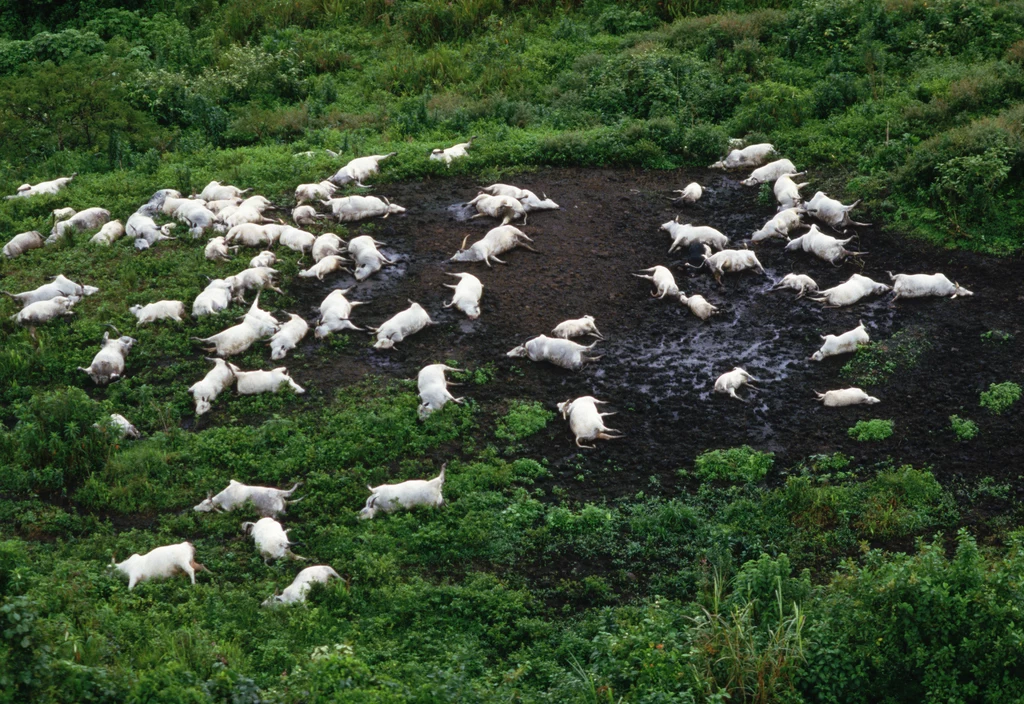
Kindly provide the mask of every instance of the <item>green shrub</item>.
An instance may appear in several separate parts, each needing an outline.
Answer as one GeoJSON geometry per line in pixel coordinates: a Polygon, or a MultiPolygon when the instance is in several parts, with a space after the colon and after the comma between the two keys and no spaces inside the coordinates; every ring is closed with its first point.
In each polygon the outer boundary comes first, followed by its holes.
{"type": "Polygon", "coordinates": [[[962,418],[954,414],[949,417],[951,427],[958,441],[964,442],[972,439],[978,435],[979,431],[977,424],[971,420],[962,418]]]}
{"type": "Polygon", "coordinates": [[[859,421],[852,427],[848,429],[848,436],[860,442],[875,442],[885,440],[893,435],[894,423],[892,420],[876,419],[859,421]]]}
{"type": "Polygon", "coordinates": [[[915,367],[921,355],[932,345],[922,331],[905,329],[898,332],[887,340],[873,342],[859,347],[854,356],[840,371],[841,375],[862,386],[882,385],[891,375],[915,367]]]}
{"type": "Polygon", "coordinates": [[[706,452],[695,458],[695,469],[697,476],[706,481],[725,481],[749,483],[758,481],[765,476],[774,464],[774,453],[757,451],[745,445],[740,447],[706,452]]]}
{"type": "Polygon", "coordinates": [[[498,439],[515,443],[542,430],[556,414],[544,408],[540,402],[511,401],[507,414],[498,419],[494,434],[498,439]]]}
{"type": "Polygon", "coordinates": [[[1022,391],[1020,385],[1014,382],[1004,382],[998,384],[994,383],[990,385],[989,390],[980,394],[980,406],[986,408],[991,412],[995,414],[1002,414],[1021,398],[1022,391]]]}

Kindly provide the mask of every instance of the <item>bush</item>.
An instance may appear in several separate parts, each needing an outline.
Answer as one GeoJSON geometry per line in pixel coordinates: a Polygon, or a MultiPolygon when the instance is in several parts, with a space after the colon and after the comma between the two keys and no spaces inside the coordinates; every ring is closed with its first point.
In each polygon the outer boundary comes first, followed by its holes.
{"type": "Polygon", "coordinates": [[[517,442],[538,432],[543,429],[555,414],[544,408],[540,402],[512,401],[508,411],[503,417],[498,419],[494,435],[499,439],[511,442],[517,442]]]}
{"type": "Polygon", "coordinates": [[[998,384],[994,383],[990,385],[989,390],[980,394],[980,406],[989,409],[989,411],[995,414],[1002,414],[1021,398],[1022,390],[1019,384],[1012,382],[1004,382],[998,384]]]}
{"type": "Polygon", "coordinates": [[[977,424],[973,421],[968,419],[964,419],[954,414],[949,417],[951,428],[956,436],[957,440],[961,442],[968,441],[972,439],[978,435],[979,431],[977,424]]]}
{"type": "Polygon", "coordinates": [[[884,440],[892,436],[894,431],[894,421],[890,420],[876,419],[865,421],[859,421],[852,427],[848,429],[848,436],[860,442],[875,442],[884,440]]]}
{"type": "Polygon", "coordinates": [[[757,451],[745,445],[740,447],[706,452],[697,457],[695,461],[695,471],[700,478],[706,481],[716,480],[749,483],[757,481],[764,477],[774,464],[774,453],[757,451]]]}

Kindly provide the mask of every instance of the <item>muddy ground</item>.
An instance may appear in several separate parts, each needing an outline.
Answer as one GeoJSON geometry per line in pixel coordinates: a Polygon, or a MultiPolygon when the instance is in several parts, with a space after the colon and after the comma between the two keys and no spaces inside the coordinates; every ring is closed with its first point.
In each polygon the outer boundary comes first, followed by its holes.
{"type": "MultiPolygon", "coordinates": [[[[425,364],[454,359],[470,369],[492,362],[499,371],[492,384],[462,388],[487,410],[498,413],[507,399],[538,400],[554,411],[555,403],[588,393],[606,401],[619,414],[607,420],[625,437],[580,451],[561,418],[527,441],[524,455],[550,461],[555,484],[568,485],[581,472],[595,477],[572,489],[578,499],[614,498],[644,490],[673,494],[689,486],[677,473],[704,450],[746,444],[776,453],[776,468],[785,468],[812,454],[841,451],[869,464],[890,458],[932,468],[944,484],[970,483],[987,474],[1016,486],[1024,457],[1020,404],[1000,418],[978,407],[978,394],[991,383],[1024,378],[1021,350],[1024,265],[1020,258],[1001,259],[941,250],[869,227],[858,228],[864,260],[834,267],[807,254],[784,253],[781,241],[758,244],[755,249],[769,276],[752,273],[727,274],[720,288],[707,272],[685,268],[659,225],[675,217],[720,229],[738,245],[774,214],[774,207],[758,203],[758,189],[738,185],[739,176],[707,170],[664,172],[551,169],[509,179],[517,185],[547,194],[563,207],[559,211],[534,213],[524,228],[540,253],[517,250],[504,256],[507,266],[449,262],[466,234],[472,243],[497,223],[487,218],[460,222],[452,206],[474,197],[478,183],[458,178],[381,186],[372,190],[409,210],[359,229],[387,243],[383,251],[399,261],[374,280],[355,286],[349,298],[373,302],[353,313],[356,324],[376,326],[414,300],[424,305],[438,324],[386,351],[373,350],[357,333],[348,349],[331,355],[305,355],[312,362],[296,376],[301,384],[329,391],[370,374],[410,378],[425,364]],[[856,326],[863,319],[874,341],[908,328],[932,342],[915,367],[894,375],[884,386],[864,388],[882,403],[843,409],[823,409],[813,393],[851,385],[839,375],[849,356],[810,362],[822,333],[839,334],[856,326]],[[881,296],[845,309],[827,309],[792,292],[767,292],[773,282],[789,272],[808,273],[825,289],[857,272],[888,283],[886,272],[943,273],[975,292],[974,298],[900,301],[894,308],[881,296]],[[505,355],[509,349],[566,319],[592,314],[607,339],[594,349],[604,357],[577,373],[505,355]],[[649,283],[630,274],[657,264],[672,266],[681,290],[701,294],[724,311],[704,324],[676,301],[652,299],[649,283]],[[484,283],[481,317],[475,322],[444,306],[456,271],[470,271],[484,283]],[[746,404],[712,392],[716,376],[740,365],[762,381],[746,404]],[[894,419],[895,435],[884,442],[862,443],[848,438],[847,431],[858,419],[894,419]],[[970,443],[956,442],[948,418],[952,413],[977,420],[982,433],[970,443]],[[704,184],[705,196],[694,206],[674,206],[669,192],[693,180],[704,184]],[[985,341],[981,335],[993,329],[1013,334],[1008,342],[985,341]]],[[[350,276],[340,275],[321,283],[295,279],[289,286],[308,318],[330,289],[354,285],[350,276]]]]}

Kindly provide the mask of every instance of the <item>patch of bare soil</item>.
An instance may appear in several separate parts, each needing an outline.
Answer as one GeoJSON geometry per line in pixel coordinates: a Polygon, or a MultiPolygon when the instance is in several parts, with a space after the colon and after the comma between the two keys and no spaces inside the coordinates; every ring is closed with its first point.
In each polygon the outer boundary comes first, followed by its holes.
{"type": "MultiPolygon", "coordinates": [[[[459,221],[452,206],[473,198],[480,184],[457,178],[380,186],[372,191],[408,208],[408,212],[357,229],[387,243],[383,251],[399,261],[369,282],[356,285],[346,274],[323,282],[295,280],[289,286],[308,318],[331,289],[352,286],[351,299],[371,301],[353,314],[355,324],[375,326],[407,306],[406,298],[420,302],[438,323],[388,351],[375,350],[357,333],[345,351],[305,356],[312,362],[295,377],[303,385],[328,390],[373,374],[411,379],[424,364],[453,359],[469,369],[493,362],[499,371],[492,384],[462,388],[488,410],[497,413],[508,399],[538,400],[553,410],[557,402],[589,393],[608,402],[618,414],[607,421],[625,437],[580,451],[561,418],[526,443],[526,456],[549,459],[557,485],[582,472],[593,477],[572,490],[577,499],[611,498],[651,489],[650,476],[658,477],[661,491],[670,494],[687,488],[676,472],[704,450],[746,444],[776,453],[777,468],[813,454],[841,451],[869,464],[890,458],[932,468],[944,483],[989,475],[1016,484],[1024,456],[1021,404],[999,418],[978,407],[978,395],[991,383],[1024,377],[1021,349],[1023,262],[941,250],[870,227],[857,228],[865,260],[836,267],[805,254],[784,253],[781,240],[754,247],[769,276],[752,273],[727,274],[720,288],[705,270],[686,269],[679,253],[667,254],[671,238],[658,228],[672,218],[715,227],[731,237],[736,248],[774,214],[774,208],[757,203],[757,189],[738,185],[739,175],[706,170],[666,172],[552,169],[512,178],[515,184],[548,195],[563,206],[559,211],[533,213],[524,227],[540,254],[518,249],[504,256],[507,266],[449,262],[467,233],[472,243],[497,223],[489,219],[459,221]],[[863,319],[873,340],[884,340],[907,328],[932,342],[915,367],[894,374],[884,385],[864,389],[882,400],[878,405],[826,410],[813,393],[850,385],[839,373],[849,356],[814,363],[807,359],[820,345],[819,335],[852,330],[863,319]],[[877,297],[845,309],[827,309],[790,291],[768,292],[773,282],[790,272],[810,274],[824,290],[857,272],[888,284],[887,272],[943,273],[975,292],[974,298],[902,300],[890,308],[888,297],[877,297]],[[564,320],[592,314],[607,339],[594,349],[604,357],[577,373],[506,356],[508,350],[564,320]],[[650,284],[631,274],[657,264],[671,266],[682,290],[703,295],[724,311],[705,324],[675,301],[652,299],[650,284]],[[481,316],[476,322],[443,305],[451,299],[448,272],[472,272],[485,284],[481,316]],[[759,391],[743,391],[747,404],[712,392],[716,376],[740,365],[761,380],[759,391]],[[896,435],[881,443],[858,443],[846,435],[858,419],[894,419],[896,435]],[[972,442],[958,443],[948,427],[951,413],[977,420],[982,433],[972,442]],[[670,191],[695,179],[704,185],[706,195],[694,206],[670,204],[670,191]],[[1015,336],[1008,342],[985,341],[982,334],[997,329],[1015,336]]],[[[320,344],[308,336],[306,351],[320,344]]]]}

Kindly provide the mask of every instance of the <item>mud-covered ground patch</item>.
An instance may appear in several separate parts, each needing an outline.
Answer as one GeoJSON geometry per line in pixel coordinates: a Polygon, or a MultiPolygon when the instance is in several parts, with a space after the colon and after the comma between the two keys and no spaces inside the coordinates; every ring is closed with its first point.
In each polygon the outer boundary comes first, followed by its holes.
{"type": "MultiPolygon", "coordinates": [[[[453,359],[471,369],[490,363],[498,370],[491,384],[461,388],[488,412],[499,413],[508,399],[538,400],[551,409],[560,401],[591,393],[618,413],[607,421],[625,437],[580,451],[561,418],[526,441],[524,455],[550,460],[555,484],[576,484],[572,494],[579,499],[632,495],[639,490],[674,493],[689,486],[677,472],[704,450],[745,444],[775,452],[779,469],[813,454],[841,451],[867,463],[891,459],[931,467],[944,482],[986,476],[1016,480],[1024,450],[1018,439],[1022,403],[1002,417],[978,408],[978,394],[992,382],[1024,378],[1021,348],[1022,261],[943,251],[869,227],[857,229],[864,260],[835,267],[805,254],[785,253],[780,241],[758,244],[755,249],[769,276],[754,273],[726,274],[722,288],[703,270],[686,269],[678,254],[667,254],[670,238],[659,226],[679,214],[683,222],[715,226],[738,245],[773,215],[775,207],[758,202],[758,189],[738,185],[739,176],[706,170],[667,172],[559,169],[530,173],[509,180],[555,199],[563,209],[532,214],[524,228],[540,254],[519,250],[506,254],[506,266],[449,262],[467,234],[473,242],[497,223],[490,219],[458,220],[451,206],[474,197],[478,183],[456,178],[381,186],[372,191],[408,208],[408,212],[353,229],[388,243],[382,250],[398,262],[370,281],[358,285],[346,274],[321,282],[296,279],[287,285],[308,319],[331,288],[354,286],[348,297],[370,302],[352,314],[356,324],[375,326],[407,306],[406,298],[423,304],[437,323],[389,351],[378,351],[358,332],[342,350],[303,355],[306,361],[292,372],[300,383],[326,392],[371,374],[412,379],[424,364],[453,359]],[[807,359],[820,345],[819,335],[846,331],[864,321],[873,340],[885,340],[902,330],[908,339],[925,341],[915,363],[864,389],[882,400],[879,405],[823,409],[813,393],[852,385],[840,372],[849,355],[816,363],[807,359]],[[877,297],[845,309],[827,309],[790,291],[768,292],[773,282],[789,272],[808,273],[825,289],[857,272],[888,283],[887,272],[943,273],[975,292],[973,298],[902,300],[892,308],[887,297],[877,297]],[[577,373],[506,356],[507,350],[566,319],[592,314],[607,339],[594,349],[604,357],[577,373]],[[671,266],[683,291],[701,294],[724,311],[704,324],[677,302],[651,298],[651,286],[631,273],[658,264],[671,266]],[[474,322],[444,304],[450,300],[449,272],[472,272],[485,284],[481,317],[474,322]],[[714,378],[739,365],[761,380],[759,391],[743,391],[747,404],[713,393],[714,378]],[[895,434],[882,442],[855,442],[846,433],[859,419],[893,419],[895,434]],[[977,420],[982,432],[971,442],[958,442],[948,426],[951,413],[977,420]],[[675,206],[669,192],[693,180],[703,183],[705,196],[694,206],[675,206]],[[994,330],[1013,335],[1007,342],[984,334],[994,330]]],[[[309,336],[300,351],[310,352],[321,343],[309,336]]]]}

